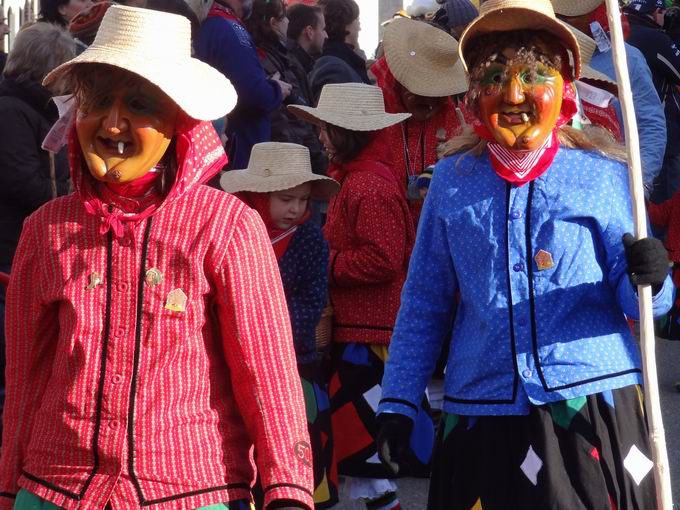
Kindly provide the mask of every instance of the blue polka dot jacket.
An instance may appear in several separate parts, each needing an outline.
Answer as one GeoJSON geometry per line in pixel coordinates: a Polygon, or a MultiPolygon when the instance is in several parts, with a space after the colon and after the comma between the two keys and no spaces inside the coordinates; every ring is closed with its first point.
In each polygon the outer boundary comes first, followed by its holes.
{"type": "MultiPolygon", "coordinates": [[[[445,412],[463,415],[528,415],[529,407],[641,383],[640,352],[625,317],[638,318],[638,295],[628,279],[622,235],[634,231],[626,166],[586,151],[561,148],[548,171],[532,182],[517,188],[496,176],[486,152],[480,156],[456,155],[439,162],[426,200],[383,380],[383,396],[378,412],[398,412],[413,418],[443,345],[451,342],[445,380],[445,412]]],[[[672,303],[673,289],[670,276],[653,300],[655,316],[667,312],[672,303]]]]}
{"type": "Polygon", "coordinates": [[[279,260],[279,266],[291,322],[295,351],[298,364],[316,361],[316,341],[315,330],[327,303],[328,281],[327,269],[329,256],[327,243],[319,227],[310,220],[298,227],[285,252],[279,260]]]}

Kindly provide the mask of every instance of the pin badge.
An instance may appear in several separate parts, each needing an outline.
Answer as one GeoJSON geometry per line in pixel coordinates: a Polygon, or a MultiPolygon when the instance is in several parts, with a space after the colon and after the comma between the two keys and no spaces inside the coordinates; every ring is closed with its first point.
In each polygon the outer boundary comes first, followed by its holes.
{"type": "Polygon", "coordinates": [[[539,271],[550,269],[554,266],[552,255],[548,252],[541,249],[536,253],[535,259],[539,271]]]}
{"type": "Polygon", "coordinates": [[[92,272],[88,277],[89,284],[85,287],[86,290],[90,290],[94,289],[97,285],[99,285],[103,282],[102,279],[101,275],[97,272],[92,272]]]}
{"type": "Polygon", "coordinates": [[[187,297],[183,290],[178,288],[171,291],[167,296],[165,307],[167,309],[178,312],[186,312],[187,297]]]}
{"type": "Polygon", "coordinates": [[[156,268],[152,268],[147,270],[145,274],[145,281],[148,286],[153,287],[159,285],[163,280],[163,276],[160,270],[156,268]]]}

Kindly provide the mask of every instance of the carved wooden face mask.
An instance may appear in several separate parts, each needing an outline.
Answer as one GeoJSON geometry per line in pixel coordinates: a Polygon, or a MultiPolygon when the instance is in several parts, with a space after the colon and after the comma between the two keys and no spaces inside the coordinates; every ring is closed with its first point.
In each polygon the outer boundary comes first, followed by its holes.
{"type": "Polygon", "coordinates": [[[111,80],[115,85],[109,90],[86,90],[82,92],[76,120],[76,130],[85,160],[93,177],[98,180],[116,183],[130,182],[144,175],[157,165],[165,153],[173,137],[178,110],[178,106],[155,86],[144,79],[136,77],[128,80],[111,80]]]}

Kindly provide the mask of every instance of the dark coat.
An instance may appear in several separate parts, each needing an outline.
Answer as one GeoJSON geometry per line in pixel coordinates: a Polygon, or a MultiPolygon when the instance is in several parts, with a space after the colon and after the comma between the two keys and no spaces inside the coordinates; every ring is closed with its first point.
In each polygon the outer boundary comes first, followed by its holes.
{"type": "Polygon", "coordinates": [[[314,105],[315,107],[322,89],[325,84],[332,83],[346,83],[350,82],[372,84],[367,73],[366,62],[362,57],[353,50],[352,46],[345,43],[330,41],[326,41],[322,55],[315,63],[309,79],[314,97],[314,105]]]}
{"type": "MultiPolygon", "coordinates": [[[[48,152],[40,148],[43,140],[58,116],[56,106],[50,100],[50,92],[37,83],[21,84],[5,77],[0,83],[0,264],[11,264],[25,218],[42,205],[52,199],[52,185],[50,175],[50,161],[48,152]]],[[[67,195],[69,187],[68,180],[69,175],[66,151],[62,150],[55,158],[56,182],[58,195],[67,195]]]]}

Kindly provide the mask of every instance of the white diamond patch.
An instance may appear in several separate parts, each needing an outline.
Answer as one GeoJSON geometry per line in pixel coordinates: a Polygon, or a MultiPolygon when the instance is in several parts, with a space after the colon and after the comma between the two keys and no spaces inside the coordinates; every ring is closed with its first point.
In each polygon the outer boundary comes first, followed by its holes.
{"type": "Polygon", "coordinates": [[[531,446],[530,446],[525,459],[520,467],[524,473],[534,486],[538,485],[537,484],[537,476],[541,469],[543,465],[543,463],[539,456],[537,455],[531,446]]]}
{"type": "Polygon", "coordinates": [[[376,385],[370,389],[363,394],[363,396],[366,401],[371,407],[375,411],[377,411],[378,405],[380,400],[382,396],[382,389],[380,385],[376,385]]]}
{"type": "Polygon", "coordinates": [[[653,467],[653,462],[640,451],[634,444],[624,460],[624,466],[631,476],[638,486],[653,467]]]}

